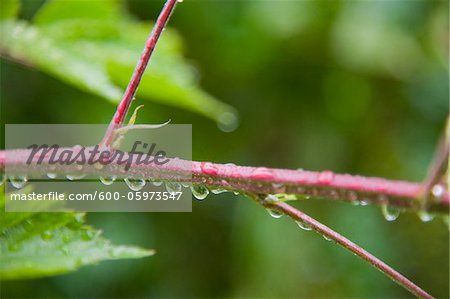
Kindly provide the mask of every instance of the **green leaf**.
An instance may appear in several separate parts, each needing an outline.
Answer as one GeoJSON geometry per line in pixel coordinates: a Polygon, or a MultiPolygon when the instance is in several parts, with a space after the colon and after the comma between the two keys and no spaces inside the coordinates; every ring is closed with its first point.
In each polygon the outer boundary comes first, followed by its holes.
{"type": "MultiPolygon", "coordinates": [[[[146,39],[150,31],[150,25],[133,20],[121,7],[122,2],[113,0],[95,1],[77,1],[55,0],[48,1],[37,14],[34,25],[18,21],[2,23],[0,49],[11,57],[32,65],[45,72],[79,88],[98,95],[115,103],[119,101],[140,56],[146,39]]],[[[185,109],[206,116],[218,122],[224,130],[233,130],[237,123],[237,115],[234,108],[219,101],[201,89],[198,83],[197,70],[182,57],[182,43],[178,35],[173,30],[165,30],[139,88],[139,97],[145,99],[185,109]]]]}
{"type": "Polygon", "coordinates": [[[18,13],[20,7],[19,2],[18,0],[1,0],[0,5],[0,20],[11,19],[16,17],[18,13]]]}
{"type": "Polygon", "coordinates": [[[8,55],[26,63],[30,63],[34,66],[49,74],[59,78],[68,83],[101,96],[112,101],[117,101],[120,97],[122,93],[121,89],[113,84],[107,74],[104,65],[98,62],[94,61],[75,52],[69,47],[63,45],[45,35],[38,27],[31,26],[24,22],[16,21],[5,21],[0,24],[0,35],[2,36],[0,48],[8,55]]]}
{"type": "MultiPolygon", "coordinates": [[[[5,208],[4,193],[3,188],[0,188],[0,222],[0,232],[5,229],[9,228],[15,225],[16,225],[32,215],[32,213],[25,212],[23,213],[6,213],[4,212],[5,208]]],[[[22,191],[24,193],[30,193],[32,190],[30,186],[26,186],[22,191]]]]}
{"type": "MultiPolygon", "coordinates": [[[[151,73],[145,73],[142,79],[142,83],[137,94],[139,98],[150,98],[154,101],[164,104],[171,105],[186,109],[214,119],[220,123],[226,128],[228,126],[232,127],[237,120],[233,117],[229,122],[226,118],[227,114],[232,116],[236,114],[234,108],[219,101],[200,89],[189,87],[190,82],[183,82],[183,80],[175,81],[169,73],[178,69],[173,67],[170,71],[166,72],[155,67],[151,73]]],[[[116,61],[112,60],[108,62],[108,69],[110,72],[113,80],[119,84],[126,84],[132,71],[131,68],[116,61]]],[[[182,73],[183,69],[179,69],[178,75],[182,73]]]]}
{"type": "MultiPolygon", "coordinates": [[[[237,123],[236,112],[234,108],[219,101],[204,91],[198,86],[194,68],[183,60],[180,54],[182,48],[180,39],[176,33],[170,30],[166,30],[149,65],[149,71],[145,72],[137,93],[140,98],[149,99],[164,104],[186,109],[216,120],[225,128],[232,127],[237,123]]],[[[107,66],[108,74],[113,82],[120,86],[126,86],[134,69],[136,59],[140,54],[143,42],[149,30],[141,24],[132,22],[112,22],[82,21],[72,20],[70,21],[62,21],[46,27],[47,32],[61,40],[69,41],[75,51],[102,63],[107,66]]]]}
{"type": "Polygon", "coordinates": [[[84,214],[68,212],[60,213],[5,213],[4,208],[4,192],[0,190],[0,272],[0,279],[17,279],[41,277],[63,273],[75,270],[82,266],[96,263],[105,260],[109,260],[129,258],[138,258],[153,255],[154,251],[131,246],[117,246],[100,236],[101,232],[84,224],[84,214]],[[11,221],[14,217],[18,221],[11,221]]]}

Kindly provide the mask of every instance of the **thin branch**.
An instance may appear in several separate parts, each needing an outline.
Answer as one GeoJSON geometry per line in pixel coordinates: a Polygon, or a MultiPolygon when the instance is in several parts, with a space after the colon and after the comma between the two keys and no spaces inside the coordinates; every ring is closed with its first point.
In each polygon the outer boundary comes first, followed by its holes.
{"type": "Polygon", "coordinates": [[[432,190],[434,186],[441,184],[445,184],[445,182],[449,164],[449,155],[450,151],[449,147],[450,129],[450,117],[447,120],[446,126],[437,146],[437,149],[429,168],[427,177],[423,185],[423,193],[422,197],[424,201],[423,205],[426,207],[429,201],[433,197],[432,190]]]}
{"type": "MultiPolygon", "coordinates": [[[[330,171],[317,172],[257,167],[238,166],[233,164],[217,164],[209,162],[200,162],[177,159],[171,159],[168,163],[163,165],[135,163],[136,155],[131,157],[130,169],[123,173],[123,165],[111,163],[98,170],[94,165],[85,165],[81,171],[78,165],[50,165],[48,157],[44,158],[40,164],[26,164],[32,150],[11,150],[7,151],[0,151],[0,170],[4,170],[7,159],[8,173],[14,172],[24,174],[53,172],[51,173],[68,174],[78,173],[102,175],[107,174],[121,176],[125,175],[147,179],[153,178],[168,181],[177,181],[184,177],[185,182],[204,185],[210,188],[225,189],[242,193],[265,194],[279,194],[283,193],[299,195],[301,199],[306,198],[320,198],[326,200],[342,200],[357,203],[384,205],[389,205],[401,210],[416,211],[423,209],[421,196],[423,188],[421,183],[391,180],[373,177],[365,177],[346,174],[336,174],[330,171]]],[[[434,198],[429,202],[428,211],[435,212],[449,213],[450,199],[449,193],[446,189],[440,198],[434,198]]],[[[35,161],[39,159],[40,155],[34,155],[35,161]]],[[[69,150],[60,147],[59,151],[69,150]]],[[[130,159],[128,154],[123,159],[130,159]]],[[[144,161],[145,156],[141,156],[144,161]]]]}
{"type": "Polygon", "coordinates": [[[308,226],[325,237],[334,241],[346,249],[355,254],[367,262],[390,278],[411,293],[420,298],[433,298],[432,296],[394,269],[370,253],[349,240],[313,218],[285,203],[278,203],[272,204],[262,200],[257,200],[266,207],[277,211],[288,216],[294,220],[302,223],[308,226]]]}
{"type": "Polygon", "coordinates": [[[133,100],[138,87],[147,65],[157,44],[158,40],[170,17],[175,7],[178,0],[167,0],[146,42],[145,47],[133,73],[129,83],[106,132],[101,144],[105,146],[110,146],[112,142],[114,130],[120,127],[124,122],[127,113],[133,100]]]}

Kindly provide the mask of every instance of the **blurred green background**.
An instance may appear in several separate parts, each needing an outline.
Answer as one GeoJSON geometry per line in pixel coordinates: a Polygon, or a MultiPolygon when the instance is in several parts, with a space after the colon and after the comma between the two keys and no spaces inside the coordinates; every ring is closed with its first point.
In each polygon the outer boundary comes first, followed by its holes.
{"type": "MultiPolygon", "coordinates": [[[[195,76],[203,90],[235,108],[239,112],[240,126],[232,132],[221,132],[213,120],[180,106],[140,100],[139,93],[135,105],[145,103],[138,120],[142,123],[157,123],[170,119],[175,123],[193,123],[193,158],[197,160],[294,169],[323,170],[416,181],[424,178],[449,111],[448,42],[448,1],[227,1],[186,0],[176,8],[169,27],[177,31],[183,42],[183,54],[197,70],[195,76]]],[[[117,243],[129,243],[156,249],[157,255],[146,259],[106,262],[84,268],[74,273],[44,279],[2,282],[1,293],[4,298],[190,298],[258,298],[363,298],[412,297],[400,287],[356,257],[314,233],[300,230],[296,224],[286,218],[272,219],[265,210],[246,198],[226,193],[210,196],[204,201],[193,201],[193,213],[89,213],[88,222],[104,230],[104,234],[117,243]]],[[[344,203],[309,200],[295,205],[375,254],[435,296],[449,297],[449,231],[440,217],[423,224],[415,214],[402,214],[396,222],[386,222],[377,207],[359,207],[344,203]]],[[[39,70],[2,58],[1,63],[2,123],[108,123],[116,106],[99,97],[67,84],[39,70]]],[[[144,20],[149,29],[164,1],[127,0],[122,3],[129,16],[144,20]]],[[[30,21],[44,1],[23,0],[20,17],[30,21]]]]}

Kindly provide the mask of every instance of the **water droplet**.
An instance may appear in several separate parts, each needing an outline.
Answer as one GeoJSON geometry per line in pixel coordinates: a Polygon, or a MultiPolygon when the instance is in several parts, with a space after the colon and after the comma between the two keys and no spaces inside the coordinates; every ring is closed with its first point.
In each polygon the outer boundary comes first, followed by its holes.
{"type": "Polygon", "coordinates": [[[431,192],[435,198],[441,198],[444,194],[445,191],[444,186],[441,185],[441,184],[437,184],[432,187],[431,192]]]}
{"type": "Polygon", "coordinates": [[[24,187],[28,180],[27,176],[23,175],[18,175],[14,176],[10,176],[9,178],[11,185],[15,188],[20,189],[24,187]]]}
{"type": "Polygon", "coordinates": [[[50,231],[45,231],[41,234],[41,238],[46,241],[51,240],[53,237],[53,233],[50,231]]]}
{"type": "Polygon", "coordinates": [[[398,208],[391,206],[387,204],[383,204],[381,208],[382,209],[382,213],[384,217],[387,221],[393,221],[397,219],[399,217],[400,211],[398,208]]]}
{"type": "Polygon", "coordinates": [[[370,201],[368,199],[364,199],[362,200],[358,203],[362,206],[366,206],[370,204],[369,203],[370,201]]]}
{"type": "Polygon", "coordinates": [[[302,229],[306,231],[309,231],[313,229],[307,224],[302,221],[296,221],[297,225],[302,229]]]}
{"type": "Polygon", "coordinates": [[[106,177],[100,176],[99,178],[100,180],[103,184],[108,186],[113,184],[117,177],[116,175],[110,175],[108,176],[104,176],[106,177]]]}
{"type": "Polygon", "coordinates": [[[221,188],[214,188],[216,189],[211,189],[211,192],[214,194],[219,194],[227,192],[229,192],[225,189],[221,188]]]}
{"type": "Polygon", "coordinates": [[[209,189],[204,186],[200,185],[194,185],[190,187],[193,195],[196,199],[201,200],[205,199],[209,193],[209,189]]]}
{"type": "Polygon", "coordinates": [[[145,180],[140,178],[136,178],[128,177],[129,178],[125,178],[124,180],[129,188],[133,191],[139,191],[145,186],[146,182],[145,180]]]}
{"type": "Polygon", "coordinates": [[[68,180],[74,181],[75,180],[79,180],[85,177],[87,175],[85,174],[67,174],[66,177],[68,180]]]}
{"type": "Polygon", "coordinates": [[[325,235],[322,235],[325,240],[327,241],[331,241],[332,239],[329,237],[325,235]]]}
{"type": "Polygon", "coordinates": [[[192,185],[188,182],[183,182],[181,183],[182,187],[187,188],[188,188],[192,185]]]}
{"type": "Polygon", "coordinates": [[[270,203],[275,203],[279,201],[279,199],[276,195],[272,194],[268,194],[265,198],[265,201],[272,202],[270,203]]]}
{"type": "Polygon", "coordinates": [[[181,3],[185,0],[177,0],[178,3],[181,3]]]}
{"type": "Polygon", "coordinates": [[[172,193],[177,192],[181,192],[182,188],[181,184],[177,182],[166,182],[165,185],[167,191],[172,193]]]}
{"type": "Polygon", "coordinates": [[[271,216],[274,218],[280,218],[284,215],[282,213],[278,211],[273,209],[268,208],[266,209],[270,215],[271,216]]]}
{"type": "Polygon", "coordinates": [[[434,218],[436,216],[424,210],[418,212],[418,215],[421,220],[421,221],[426,222],[432,221],[434,218]]]}
{"type": "Polygon", "coordinates": [[[155,186],[157,187],[162,185],[164,183],[160,180],[152,180],[151,183],[155,186]]]}
{"type": "Polygon", "coordinates": [[[295,170],[300,171],[304,171],[304,169],[302,168],[298,168],[295,170]]]}
{"type": "Polygon", "coordinates": [[[0,174],[0,186],[4,184],[6,180],[6,175],[4,174],[0,174]]]}
{"type": "Polygon", "coordinates": [[[55,179],[57,177],[57,173],[55,173],[49,172],[48,174],[47,172],[47,177],[51,179],[55,179]]]}
{"type": "Polygon", "coordinates": [[[236,114],[231,112],[225,112],[218,116],[218,122],[217,124],[220,130],[224,132],[231,132],[235,130],[238,126],[239,124],[239,120],[236,114]]]}

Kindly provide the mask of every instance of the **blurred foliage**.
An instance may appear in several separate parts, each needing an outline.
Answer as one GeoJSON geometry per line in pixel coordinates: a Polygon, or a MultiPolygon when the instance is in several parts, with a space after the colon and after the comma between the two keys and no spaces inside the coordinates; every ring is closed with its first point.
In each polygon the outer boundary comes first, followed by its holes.
{"type": "Polygon", "coordinates": [[[100,236],[102,232],[84,224],[84,214],[71,212],[63,213],[5,213],[5,203],[4,190],[0,187],[0,227],[1,231],[0,240],[0,280],[32,278],[53,275],[73,271],[84,265],[94,264],[104,260],[145,257],[153,254],[153,251],[129,246],[116,246],[100,236]]]}
{"type": "MultiPolygon", "coordinates": [[[[423,179],[449,110],[448,43],[448,1],[194,1],[186,0],[177,7],[170,24],[183,39],[183,54],[201,72],[195,76],[202,88],[236,108],[241,116],[241,126],[232,133],[221,132],[206,119],[186,110],[185,106],[168,107],[155,93],[147,96],[155,102],[140,111],[140,122],[159,123],[171,118],[174,123],[193,123],[193,159],[248,165],[335,171],[416,181],[423,179]]],[[[135,261],[117,261],[84,268],[72,274],[44,279],[4,282],[1,287],[4,297],[80,298],[217,297],[313,298],[336,297],[409,297],[407,293],[368,265],[320,236],[300,230],[295,223],[283,218],[276,220],[249,200],[229,194],[219,194],[193,204],[193,213],[88,214],[89,220],[105,230],[105,234],[114,240],[157,249],[158,253],[154,258],[135,261]]],[[[449,247],[448,230],[439,218],[423,224],[415,214],[402,214],[395,223],[386,222],[377,207],[355,207],[346,204],[311,200],[299,202],[297,206],[375,254],[437,297],[449,297],[449,247]]],[[[60,82],[38,71],[7,60],[1,60],[2,123],[108,123],[115,108],[112,104],[60,82]]],[[[128,0],[121,5],[129,12],[122,20],[139,18],[149,25],[162,7],[162,1],[128,0]]],[[[23,21],[31,21],[43,1],[25,0],[19,15],[23,21]]],[[[110,67],[114,68],[123,59],[132,61],[128,53],[117,51],[110,67]]],[[[83,40],[72,39],[73,51],[82,53],[83,40]]],[[[153,84],[143,84],[140,90],[156,88],[153,84]]],[[[162,43],[172,38],[167,31],[162,37],[162,43]]],[[[135,41],[137,50],[142,47],[144,39],[135,41]]],[[[151,65],[147,73],[152,75],[157,70],[151,65]]],[[[155,53],[164,52],[161,43],[155,53]]],[[[119,79],[125,81],[131,72],[119,79]]]]}

